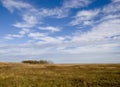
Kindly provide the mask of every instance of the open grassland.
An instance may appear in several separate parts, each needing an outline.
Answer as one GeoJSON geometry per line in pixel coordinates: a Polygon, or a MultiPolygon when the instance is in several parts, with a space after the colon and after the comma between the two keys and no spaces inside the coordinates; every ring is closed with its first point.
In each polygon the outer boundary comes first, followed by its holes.
{"type": "Polygon", "coordinates": [[[12,63],[0,63],[0,87],[120,87],[120,64],[48,64],[44,65],[38,64],[30,64],[12,63]]]}

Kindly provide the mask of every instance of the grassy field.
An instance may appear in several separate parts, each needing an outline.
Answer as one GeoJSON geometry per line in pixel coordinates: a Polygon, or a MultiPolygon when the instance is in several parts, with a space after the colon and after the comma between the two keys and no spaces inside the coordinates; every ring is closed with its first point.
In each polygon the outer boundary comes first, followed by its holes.
{"type": "Polygon", "coordinates": [[[0,63],[0,87],[120,87],[120,64],[60,64],[51,64],[45,65],[31,64],[13,63],[0,63]]]}

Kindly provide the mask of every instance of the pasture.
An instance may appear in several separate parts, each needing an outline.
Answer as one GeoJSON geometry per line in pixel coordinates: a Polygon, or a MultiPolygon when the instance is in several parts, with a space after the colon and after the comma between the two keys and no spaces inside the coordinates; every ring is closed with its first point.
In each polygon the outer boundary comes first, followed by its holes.
{"type": "Polygon", "coordinates": [[[15,63],[0,63],[0,87],[120,87],[120,64],[33,64],[15,63]]]}

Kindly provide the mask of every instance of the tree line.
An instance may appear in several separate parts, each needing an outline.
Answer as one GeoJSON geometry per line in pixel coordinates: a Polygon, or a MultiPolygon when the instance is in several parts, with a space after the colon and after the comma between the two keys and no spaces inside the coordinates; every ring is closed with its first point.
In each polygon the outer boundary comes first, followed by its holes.
{"type": "Polygon", "coordinates": [[[42,60],[23,60],[22,63],[35,64],[53,64],[53,62],[52,61],[42,60]]]}

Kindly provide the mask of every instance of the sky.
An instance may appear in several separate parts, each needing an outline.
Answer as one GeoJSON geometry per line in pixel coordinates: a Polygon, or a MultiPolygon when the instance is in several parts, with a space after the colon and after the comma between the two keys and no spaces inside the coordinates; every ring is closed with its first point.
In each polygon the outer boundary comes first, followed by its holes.
{"type": "Polygon", "coordinates": [[[0,0],[0,61],[5,62],[19,62],[23,60],[45,60],[52,61],[55,63],[120,63],[120,0],[0,0]]]}

